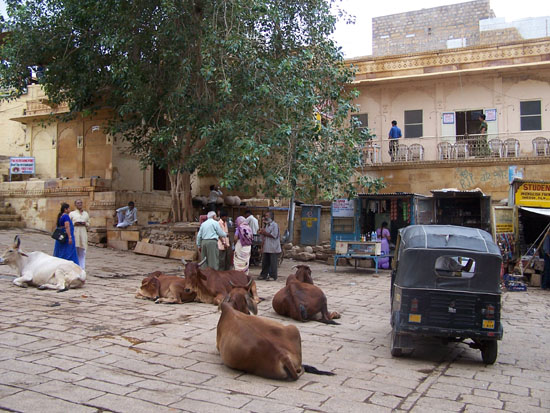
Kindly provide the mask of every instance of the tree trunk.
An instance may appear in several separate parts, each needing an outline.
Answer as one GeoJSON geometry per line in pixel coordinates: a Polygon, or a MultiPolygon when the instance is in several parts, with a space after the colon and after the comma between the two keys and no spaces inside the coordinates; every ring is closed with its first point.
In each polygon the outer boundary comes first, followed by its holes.
{"type": "Polygon", "coordinates": [[[178,222],[184,221],[189,222],[193,220],[193,214],[191,192],[191,173],[187,172],[179,172],[175,174],[169,174],[169,176],[171,187],[171,205],[173,221],[178,222]]]}

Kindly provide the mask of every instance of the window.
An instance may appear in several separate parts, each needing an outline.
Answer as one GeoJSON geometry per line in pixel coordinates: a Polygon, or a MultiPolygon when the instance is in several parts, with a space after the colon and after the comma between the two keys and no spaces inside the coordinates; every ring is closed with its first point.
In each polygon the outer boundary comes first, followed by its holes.
{"type": "Polygon", "coordinates": [[[475,275],[475,262],[472,258],[456,256],[441,256],[436,259],[435,266],[435,271],[438,276],[443,277],[448,277],[471,278],[475,275]]]}
{"type": "Polygon", "coordinates": [[[352,115],[352,118],[356,121],[360,122],[361,125],[356,127],[359,129],[366,129],[368,126],[368,114],[366,113],[362,113],[364,114],[356,114],[352,115]]]}
{"type": "Polygon", "coordinates": [[[333,232],[336,233],[353,233],[355,230],[355,222],[353,217],[345,218],[338,218],[334,217],[333,220],[333,232]]]}
{"type": "Polygon", "coordinates": [[[415,138],[423,136],[423,110],[410,110],[404,112],[405,125],[405,138],[415,138]]]}
{"type": "Polygon", "coordinates": [[[526,101],[520,102],[520,115],[521,129],[522,131],[535,130],[542,130],[541,117],[541,101],[537,100],[538,101],[526,101]]]}

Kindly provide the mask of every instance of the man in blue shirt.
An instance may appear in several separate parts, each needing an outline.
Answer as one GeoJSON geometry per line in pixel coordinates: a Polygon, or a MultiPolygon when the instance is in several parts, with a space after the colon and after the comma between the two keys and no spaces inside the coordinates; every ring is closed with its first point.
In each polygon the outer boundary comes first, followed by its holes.
{"type": "Polygon", "coordinates": [[[542,249],[544,258],[544,268],[542,276],[541,287],[544,291],[550,289],[550,233],[547,232],[546,236],[544,240],[542,249]]]}
{"type": "Polygon", "coordinates": [[[389,140],[390,138],[389,147],[389,152],[392,163],[395,159],[395,155],[397,151],[398,139],[402,137],[402,133],[400,128],[397,125],[397,121],[393,120],[392,123],[392,127],[389,132],[389,140]]]}
{"type": "Polygon", "coordinates": [[[227,237],[227,234],[222,229],[216,218],[217,214],[213,211],[210,211],[207,215],[207,220],[201,224],[197,237],[196,242],[202,259],[206,258],[206,265],[215,270],[219,270],[219,260],[218,239],[221,237],[227,237]]]}

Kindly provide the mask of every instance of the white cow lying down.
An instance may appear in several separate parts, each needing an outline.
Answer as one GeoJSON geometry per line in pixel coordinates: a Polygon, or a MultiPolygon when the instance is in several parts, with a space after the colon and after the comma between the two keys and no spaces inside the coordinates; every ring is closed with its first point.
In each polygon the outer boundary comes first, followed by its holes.
{"type": "Polygon", "coordinates": [[[40,289],[55,289],[59,292],[65,291],[71,288],[82,287],[86,279],[86,272],[73,262],[63,259],[51,256],[45,253],[37,251],[27,254],[20,249],[21,239],[16,236],[12,247],[5,251],[2,257],[2,262],[18,270],[19,277],[14,279],[13,283],[18,286],[27,288],[27,284],[36,286],[40,289]]]}

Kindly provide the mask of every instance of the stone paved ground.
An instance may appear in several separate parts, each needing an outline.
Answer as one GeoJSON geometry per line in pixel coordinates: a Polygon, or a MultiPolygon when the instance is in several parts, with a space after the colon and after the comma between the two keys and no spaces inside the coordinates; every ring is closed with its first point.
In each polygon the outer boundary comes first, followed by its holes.
{"type": "MultiPolygon", "coordinates": [[[[260,304],[259,315],[298,325],[302,336],[304,363],[335,372],[333,377],[305,374],[295,382],[280,382],[248,375],[222,366],[215,345],[218,314],[216,307],[204,304],[162,305],[135,299],[134,294],[143,274],[159,269],[170,273],[178,270],[178,262],[92,247],[88,254],[88,281],[85,288],[61,293],[18,288],[11,283],[13,270],[0,265],[0,410],[23,412],[232,412],[241,411],[264,412],[431,412],[451,411],[488,412],[499,410],[519,412],[547,412],[550,408],[549,293],[534,289],[521,293],[506,293],[503,297],[504,338],[501,343],[497,363],[491,367],[482,365],[479,351],[457,344],[445,346],[428,342],[410,358],[393,359],[389,352],[389,273],[382,271],[377,277],[369,270],[339,269],[336,275],[330,266],[313,264],[314,279],[328,296],[329,310],[342,312],[341,326],[296,322],[279,317],[273,311],[269,300],[283,284],[283,277],[277,282],[258,281],[259,295],[268,299],[260,304]]],[[[46,235],[27,230],[22,233],[22,248],[51,252],[54,242],[46,235]]],[[[3,230],[0,234],[0,250],[4,250],[17,232],[3,230]]],[[[281,272],[286,277],[293,262],[284,262],[281,272]]]]}

